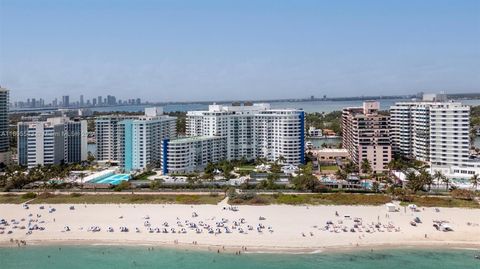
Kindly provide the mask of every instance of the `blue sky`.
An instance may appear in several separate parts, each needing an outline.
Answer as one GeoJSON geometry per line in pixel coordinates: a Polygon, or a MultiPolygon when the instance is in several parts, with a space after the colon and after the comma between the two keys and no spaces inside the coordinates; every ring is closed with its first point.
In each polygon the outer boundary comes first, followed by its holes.
{"type": "Polygon", "coordinates": [[[88,97],[111,94],[124,98],[137,96],[153,101],[180,101],[285,98],[303,98],[312,95],[343,96],[405,94],[421,91],[480,92],[480,0],[403,0],[299,1],[262,0],[222,1],[200,0],[195,1],[97,0],[0,0],[0,85],[11,89],[12,100],[34,97],[52,98],[69,93],[74,101],[81,93],[88,97]]]}

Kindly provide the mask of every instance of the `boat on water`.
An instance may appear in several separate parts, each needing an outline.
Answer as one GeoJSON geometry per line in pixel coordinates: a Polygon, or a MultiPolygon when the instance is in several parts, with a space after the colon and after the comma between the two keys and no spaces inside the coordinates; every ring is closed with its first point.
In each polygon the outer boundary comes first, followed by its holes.
{"type": "Polygon", "coordinates": [[[312,149],[314,146],[312,142],[311,141],[307,141],[305,144],[306,148],[308,149],[312,149]]]}

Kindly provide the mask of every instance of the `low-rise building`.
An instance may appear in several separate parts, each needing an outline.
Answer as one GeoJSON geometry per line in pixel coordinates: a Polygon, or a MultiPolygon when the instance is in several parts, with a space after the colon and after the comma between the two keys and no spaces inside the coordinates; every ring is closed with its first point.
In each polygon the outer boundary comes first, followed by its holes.
{"type": "Polygon", "coordinates": [[[315,152],[317,159],[319,163],[328,164],[332,164],[336,163],[337,160],[342,160],[342,161],[347,159],[349,155],[347,150],[345,149],[339,149],[323,148],[325,149],[316,150],[315,152]]]}
{"type": "Polygon", "coordinates": [[[322,129],[318,129],[312,126],[310,127],[309,128],[308,133],[309,137],[321,137],[323,136],[323,132],[322,129]]]}

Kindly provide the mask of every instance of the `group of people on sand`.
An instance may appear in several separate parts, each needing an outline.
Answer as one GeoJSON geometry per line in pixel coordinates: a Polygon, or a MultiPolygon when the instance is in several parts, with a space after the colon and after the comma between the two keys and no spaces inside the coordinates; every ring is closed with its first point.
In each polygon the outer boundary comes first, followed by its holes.
{"type": "MultiPolygon", "coordinates": [[[[373,222],[369,223],[364,221],[361,217],[352,217],[348,215],[341,217],[337,210],[335,213],[336,221],[328,220],[323,226],[319,226],[315,225],[313,228],[323,232],[344,233],[362,233],[364,234],[359,236],[359,240],[363,238],[365,234],[364,233],[387,232],[400,232],[400,227],[395,225],[391,220],[387,223],[381,223],[378,217],[377,222],[373,222]]],[[[309,233],[301,232],[302,237],[306,237],[308,234],[313,237],[314,233],[310,231],[309,233]]]]}
{"type": "MultiPolygon", "coordinates": [[[[265,230],[272,234],[274,231],[272,226],[266,226],[261,222],[254,226],[254,225],[247,224],[246,218],[241,218],[230,221],[229,219],[224,218],[218,219],[215,217],[197,221],[198,215],[195,211],[192,214],[192,219],[187,219],[183,220],[178,217],[176,219],[176,223],[172,224],[166,221],[163,222],[160,227],[154,227],[148,215],[143,217],[143,230],[148,233],[179,234],[185,234],[189,231],[199,234],[206,232],[207,234],[211,234],[216,236],[223,233],[228,234],[236,231],[241,234],[247,234],[254,231],[261,235],[265,230]]],[[[89,232],[99,232],[102,230],[100,226],[96,225],[92,225],[86,230],[89,232]]],[[[119,230],[122,232],[130,232],[127,226],[121,226],[119,230]]],[[[107,227],[107,232],[115,232],[114,228],[110,226],[107,227]]],[[[135,229],[136,233],[141,233],[142,229],[136,226],[135,229]]],[[[259,217],[259,221],[265,221],[265,217],[259,217]]],[[[70,228],[63,231],[65,232],[70,231],[70,228]]],[[[118,218],[123,220],[123,215],[118,218]]],[[[83,230],[83,226],[78,229],[83,230]]]]}

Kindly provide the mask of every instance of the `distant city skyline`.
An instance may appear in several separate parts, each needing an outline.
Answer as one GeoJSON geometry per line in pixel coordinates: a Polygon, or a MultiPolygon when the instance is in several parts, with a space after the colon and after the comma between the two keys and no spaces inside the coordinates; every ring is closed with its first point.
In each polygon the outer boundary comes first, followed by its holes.
{"type": "Polygon", "coordinates": [[[342,97],[368,95],[401,95],[421,92],[471,93],[480,92],[480,1],[470,0],[383,1],[377,0],[355,1],[250,1],[230,2],[209,0],[203,1],[130,1],[0,0],[0,86],[10,89],[10,101],[19,101],[34,97],[49,100],[69,95],[69,103],[77,101],[81,94],[87,100],[99,95],[113,95],[122,100],[137,97],[149,102],[243,100],[302,98],[313,96],[342,97]]]}
{"type": "Polygon", "coordinates": [[[13,108],[58,108],[81,107],[110,106],[121,105],[138,105],[142,104],[141,98],[135,98],[117,99],[117,97],[112,95],[103,96],[101,95],[89,98],[79,94],[78,99],[73,98],[69,95],[62,95],[60,98],[56,97],[51,100],[46,100],[42,98],[33,97],[33,96],[23,100],[16,100],[10,103],[13,108]]]}

